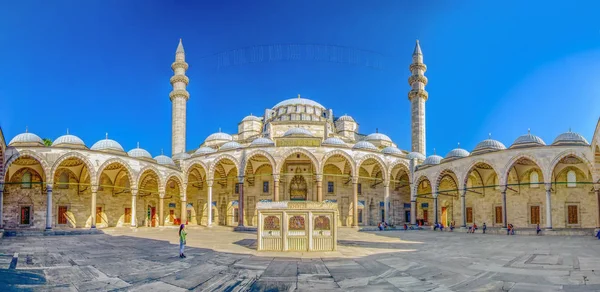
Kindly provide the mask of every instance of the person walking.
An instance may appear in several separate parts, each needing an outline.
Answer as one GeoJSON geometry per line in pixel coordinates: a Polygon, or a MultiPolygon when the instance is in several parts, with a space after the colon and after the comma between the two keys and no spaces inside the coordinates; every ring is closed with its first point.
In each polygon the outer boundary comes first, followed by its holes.
{"type": "Polygon", "coordinates": [[[186,240],[187,232],[183,229],[185,229],[185,225],[181,223],[179,231],[180,247],[180,258],[186,258],[185,254],[184,253],[184,249],[186,244],[186,240]]]}

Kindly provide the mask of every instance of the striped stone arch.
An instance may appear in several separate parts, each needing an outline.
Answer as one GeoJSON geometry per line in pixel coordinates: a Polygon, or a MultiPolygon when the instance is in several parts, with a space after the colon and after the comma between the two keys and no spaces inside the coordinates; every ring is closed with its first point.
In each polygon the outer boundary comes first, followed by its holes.
{"type": "Polygon", "coordinates": [[[356,164],[356,172],[357,174],[359,170],[362,163],[369,159],[373,159],[377,161],[380,165],[382,172],[383,180],[388,182],[389,178],[387,171],[388,167],[384,160],[380,157],[376,155],[372,154],[367,154],[357,159],[356,164]]]}
{"type": "Polygon", "coordinates": [[[431,186],[433,194],[435,192],[434,185],[430,177],[425,174],[422,174],[418,176],[418,177],[414,182],[413,186],[413,190],[411,193],[411,200],[412,200],[416,199],[417,191],[418,191],[418,187],[421,182],[425,180],[429,181],[429,182],[431,186]]]}
{"type": "Polygon", "coordinates": [[[273,173],[275,174],[279,173],[279,171],[275,169],[277,165],[275,160],[272,155],[268,152],[264,150],[258,149],[248,152],[247,154],[241,163],[241,167],[238,172],[242,174],[240,175],[245,175],[246,168],[249,160],[255,156],[257,156],[261,155],[267,158],[273,169],[273,173]]]}
{"type": "Polygon", "coordinates": [[[196,166],[200,166],[205,172],[206,176],[208,176],[209,168],[205,162],[199,159],[194,159],[188,162],[186,167],[183,171],[184,177],[184,181],[187,182],[188,180],[189,175],[192,168],[196,166]]]}
{"type": "Polygon", "coordinates": [[[408,162],[405,161],[400,159],[397,159],[390,163],[387,171],[388,173],[388,177],[391,178],[393,169],[400,165],[407,172],[409,180],[409,183],[412,183],[412,178],[410,174],[410,167],[408,163],[408,162]]]}
{"type": "Polygon", "coordinates": [[[135,172],[127,162],[120,158],[111,158],[105,161],[98,169],[97,174],[96,172],[97,178],[96,182],[100,182],[101,177],[102,173],[106,167],[114,163],[120,164],[122,166],[126,168],[128,172],[128,176],[130,183],[130,188],[137,188],[137,182],[136,180],[137,176],[137,172],[135,172]]]}
{"type": "Polygon", "coordinates": [[[336,155],[339,155],[347,159],[351,167],[351,176],[353,176],[357,175],[355,160],[350,154],[345,151],[338,149],[334,149],[336,150],[329,151],[325,154],[321,160],[320,173],[323,174],[324,172],[325,163],[326,163],[328,159],[336,155]]]}
{"type": "Polygon", "coordinates": [[[467,168],[462,171],[460,171],[456,174],[459,176],[460,183],[461,182],[464,188],[465,186],[466,188],[470,172],[473,170],[476,165],[482,163],[482,164],[486,164],[490,166],[498,178],[499,180],[500,178],[500,174],[497,169],[498,167],[491,163],[491,161],[481,158],[474,160],[469,164],[467,168]]]}
{"type": "Polygon", "coordinates": [[[458,173],[456,169],[451,167],[445,167],[436,172],[435,176],[434,174],[436,190],[439,191],[439,187],[442,180],[444,176],[449,175],[450,175],[455,182],[457,189],[463,189],[464,187],[461,183],[461,182],[458,176],[458,173]]]}
{"type": "Polygon", "coordinates": [[[50,174],[51,174],[53,178],[55,174],[59,167],[61,163],[68,159],[72,158],[76,158],[81,160],[86,166],[88,169],[89,174],[90,178],[90,184],[92,185],[96,185],[96,171],[93,165],[89,159],[83,155],[77,152],[68,152],[57,159],[53,165],[50,174]]]}
{"type": "Polygon", "coordinates": [[[166,190],[166,188],[168,183],[172,178],[176,182],[179,188],[180,193],[179,196],[185,199],[184,193],[186,192],[184,182],[180,175],[178,173],[174,172],[171,172],[167,174],[164,179],[164,186],[166,190]]]}
{"type": "Polygon", "coordinates": [[[277,166],[277,173],[280,173],[282,167],[285,162],[286,159],[293,154],[299,153],[302,154],[306,155],[311,161],[314,165],[316,170],[320,170],[321,168],[319,161],[315,156],[314,154],[307,150],[303,148],[292,148],[283,153],[283,154],[279,160],[277,166]]]}
{"type": "Polygon", "coordinates": [[[500,174],[499,179],[499,183],[502,187],[502,185],[506,185],[508,182],[508,173],[510,172],[510,168],[520,159],[522,158],[526,158],[534,162],[540,170],[542,172],[542,176],[544,179],[548,177],[549,177],[546,173],[546,169],[545,164],[544,164],[537,158],[531,155],[523,153],[515,156],[510,159],[505,165],[500,174]]]}
{"type": "Polygon", "coordinates": [[[10,157],[6,162],[4,166],[4,173],[2,174],[2,178],[4,181],[4,177],[11,164],[19,158],[24,157],[30,157],[34,159],[39,162],[42,166],[44,172],[43,174],[45,178],[47,183],[53,183],[53,177],[50,175],[51,167],[45,159],[41,156],[34,152],[30,150],[21,150],[16,152],[18,153],[10,157]]]}
{"type": "MultiPolygon", "coordinates": [[[[573,156],[581,160],[587,166],[589,171],[592,175],[593,176],[594,172],[594,168],[592,162],[589,161],[585,156],[578,154],[575,150],[571,149],[568,149],[556,155],[550,164],[548,170],[547,168],[546,174],[549,176],[547,177],[544,176],[544,182],[548,182],[552,181],[552,177],[551,177],[553,173],[555,168],[562,159],[568,156],[573,156]]],[[[595,180],[592,176],[590,179],[595,180]]],[[[588,173],[584,172],[587,176],[588,173]]]]}
{"type": "MultiPolygon", "coordinates": [[[[161,189],[159,188],[165,184],[167,182],[163,182],[161,178],[162,178],[160,173],[156,167],[152,165],[148,165],[146,166],[140,170],[136,178],[136,180],[138,184],[142,182],[142,180],[141,182],[142,177],[146,171],[150,171],[154,172],[157,177],[158,182],[158,188],[161,189]]],[[[139,185],[136,185],[136,188],[139,188],[139,185]]]]}
{"type": "Polygon", "coordinates": [[[238,176],[239,176],[240,170],[240,164],[238,160],[233,156],[229,154],[222,154],[218,156],[210,163],[208,174],[207,172],[208,179],[214,179],[214,174],[216,165],[222,160],[227,159],[233,162],[238,172],[238,176]]]}

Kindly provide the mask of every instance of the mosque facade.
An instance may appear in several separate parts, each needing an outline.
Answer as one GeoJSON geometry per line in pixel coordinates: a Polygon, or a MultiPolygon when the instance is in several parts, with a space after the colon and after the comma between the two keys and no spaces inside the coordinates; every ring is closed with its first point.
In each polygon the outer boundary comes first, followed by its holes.
{"type": "Polygon", "coordinates": [[[266,110],[262,116],[249,115],[242,119],[235,134],[219,132],[210,135],[194,150],[186,150],[186,104],[190,96],[186,88],[189,82],[184,48],[180,40],[172,67],[172,154],[153,156],[139,146],[126,152],[120,144],[107,136],[89,147],[77,136],[67,133],[48,145],[38,136],[27,131],[12,138],[7,145],[0,131],[0,229],[100,228],[126,226],[158,227],[183,223],[194,225],[257,226],[256,203],[262,201],[306,200],[335,202],[338,206],[340,226],[375,225],[382,221],[395,225],[438,222],[447,225],[453,222],[458,226],[486,223],[490,227],[505,227],[509,224],[525,228],[540,226],[546,229],[600,227],[600,120],[590,144],[583,136],[571,131],[561,134],[549,145],[530,132],[519,137],[508,147],[490,138],[479,143],[472,151],[456,148],[443,157],[434,154],[426,158],[425,104],[428,99],[426,70],[419,42],[415,47],[410,68],[408,99],[411,105],[411,150],[402,150],[384,133],[361,133],[357,122],[349,115],[336,116],[333,111],[313,100],[299,96],[285,100],[266,110]]]}

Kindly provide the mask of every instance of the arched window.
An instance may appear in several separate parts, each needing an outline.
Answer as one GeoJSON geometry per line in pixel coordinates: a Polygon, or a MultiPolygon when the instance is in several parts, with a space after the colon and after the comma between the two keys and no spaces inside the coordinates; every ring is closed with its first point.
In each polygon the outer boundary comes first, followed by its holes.
{"type": "Polygon", "coordinates": [[[576,187],[576,175],[575,171],[571,170],[570,169],[567,173],[567,187],[576,187]]]}
{"type": "Polygon", "coordinates": [[[26,189],[31,189],[32,187],[32,177],[30,172],[28,171],[24,173],[22,177],[22,181],[21,188],[26,189]]]}
{"type": "Polygon", "coordinates": [[[539,177],[537,172],[536,171],[532,171],[530,174],[530,188],[538,188],[539,186],[539,177]]]}
{"type": "Polygon", "coordinates": [[[60,175],[59,179],[59,183],[58,187],[61,189],[68,189],[69,177],[68,173],[65,171],[63,171],[60,175]]]}

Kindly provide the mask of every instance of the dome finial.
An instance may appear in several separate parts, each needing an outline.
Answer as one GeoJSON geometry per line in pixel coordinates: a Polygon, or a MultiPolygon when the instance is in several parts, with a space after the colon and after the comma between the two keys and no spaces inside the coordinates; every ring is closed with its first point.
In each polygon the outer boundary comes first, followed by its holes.
{"type": "Polygon", "coordinates": [[[105,139],[108,140],[108,134],[106,131],[105,135],[105,139]]]}
{"type": "Polygon", "coordinates": [[[68,136],[69,132],[69,128],[66,129],[66,133],[68,136]]]}
{"type": "Polygon", "coordinates": [[[488,133],[488,138],[491,139],[491,133],[488,133]]]}
{"type": "Polygon", "coordinates": [[[569,127],[569,131],[567,132],[571,132],[571,127],[569,127]]]}
{"type": "Polygon", "coordinates": [[[460,142],[458,142],[458,148],[460,148],[460,142]]]}
{"type": "Polygon", "coordinates": [[[301,97],[300,93],[299,95],[298,93],[298,99],[302,98],[301,97]]]}
{"type": "Polygon", "coordinates": [[[28,133],[28,126],[26,126],[26,133],[28,133]]]}
{"type": "Polygon", "coordinates": [[[376,128],[376,133],[378,133],[378,128],[376,128]]]}
{"type": "Polygon", "coordinates": [[[164,152],[162,147],[161,150],[161,155],[164,155],[164,152]]]}
{"type": "Polygon", "coordinates": [[[221,128],[219,126],[218,132],[221,133],[221,128]]]}
{"type": "Polygon", "coordinates": [[[138,150],[140,148],[140,144],[138,140],[137,145],[138,150]]]}
{"type": "Polygon", "coordinates": [[[432,149],[434,150],[434,155],[436,155],[436,148],[432,149]]]}
{"type": "Polygon", "coordinates": [[[528,128],[528,133],[530,136],[531,133],[530,128],[528,128]]]}

